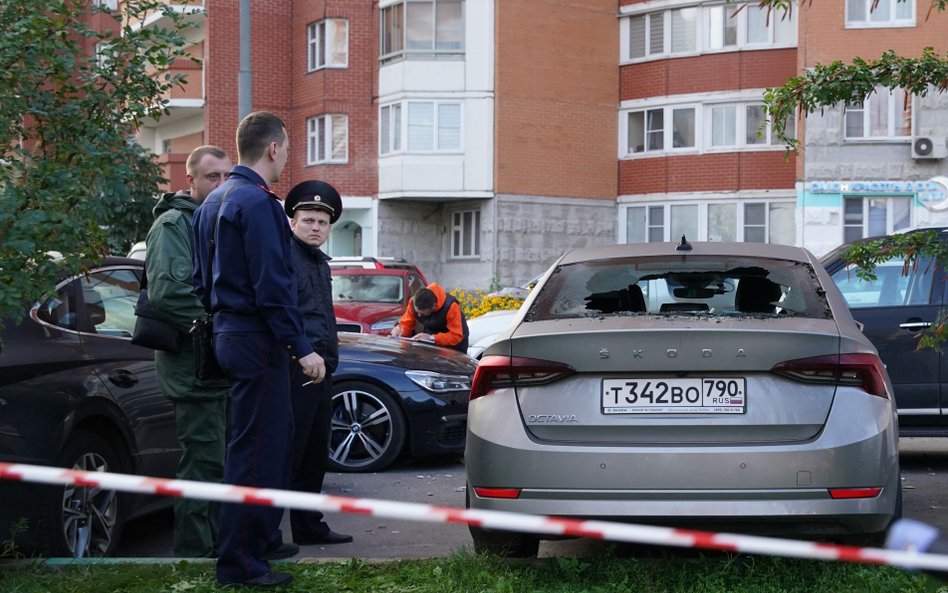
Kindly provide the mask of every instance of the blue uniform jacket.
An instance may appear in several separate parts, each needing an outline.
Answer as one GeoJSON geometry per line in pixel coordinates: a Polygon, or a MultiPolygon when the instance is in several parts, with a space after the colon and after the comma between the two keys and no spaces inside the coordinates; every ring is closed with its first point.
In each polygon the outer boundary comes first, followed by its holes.
{"type": "Polygon", "coordinates": [[[318,248],[309,245],[294,236],[291,242],[291,249],[293,265],[297,275],[297,295],[306,334],[314,349],[324,360],[328,373],[333,373],[339,364],[337,328],[332,299],[332,282],[331,269],[328,262],[331,258],[325,254],[318,248]]]}
{"type": "Polygon", "coordinates": [[[296,297],[295,277],[290,254],[291,233],[282,204],[260,176],[248,167],[238,165],[233,168],[227,181],[209,195],[194,214],[194,282],[196,294],[205,302],[205,277],[210,246],[210,235],[215,216],[219,215],[216,250],[211,268],[212,280],[210,298],[215,332],[270,331],[288,350],[291,357],[299,358],[312,353],[313,349],[304,332],[296,297]]]}

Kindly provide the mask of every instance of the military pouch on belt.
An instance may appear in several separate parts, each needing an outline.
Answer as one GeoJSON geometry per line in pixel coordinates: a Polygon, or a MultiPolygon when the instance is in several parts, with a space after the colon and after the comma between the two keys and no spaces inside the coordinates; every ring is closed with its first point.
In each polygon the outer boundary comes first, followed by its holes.
{"type": "Polygon", "coordinates": [[[194,352],[196,377],[201,380],[227,379],[227,375],[218,363],[214,349],[212,318],[209,316],[205,319],[193,320],[191,332],[194,352]]]}

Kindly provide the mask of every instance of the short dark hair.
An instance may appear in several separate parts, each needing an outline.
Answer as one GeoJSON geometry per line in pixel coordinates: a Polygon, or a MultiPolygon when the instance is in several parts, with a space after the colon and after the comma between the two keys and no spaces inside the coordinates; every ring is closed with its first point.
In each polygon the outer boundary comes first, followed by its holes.
{"type": "Polygon", "coordinates": [[[196,148],[191,152],[186,162],[186,170],[189,175],[193,174],[193,170],[204,157],[204,156],[209,155],[219,159],[228,158],[225,150],[217,146],[211,145],[204,145],[196,148]]]}
{"type": "Polygon", "coordinates": [[[284,122],[275,114],[264,111],[258,111],[249,114],[241,121],[237,129],[236,138],[237,142],[238,158],[241,163],[248,164],[253,164],[262,158],[267,147],[272,142],[283,143],[286,139],[284,122]]]}
{"type": "Polygon", "coordinates": [[[434,309],[437,303],[437,299],[433,291],[427,288],[423,288],[416,293],[412,299],[413,305],[417,311],[418,308],[425,309],[434,309]]]}

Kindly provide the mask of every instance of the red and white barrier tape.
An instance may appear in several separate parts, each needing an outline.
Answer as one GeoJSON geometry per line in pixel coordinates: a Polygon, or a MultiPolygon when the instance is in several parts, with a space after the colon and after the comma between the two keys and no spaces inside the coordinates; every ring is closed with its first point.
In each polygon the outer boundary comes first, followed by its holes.
{"type": "Polygon", "coordinates": [[[361,514],[392,519],[438,523],[456,523],[491,529],[557,535],[579,536],[613,541],[813,559],[889,565],[912,569],[924,569],[948,572],[948,556],[837,545],[795,540],[589,520],[584,521],[507,512],[450,508],[422,504],[255,488],[183,480],[167,479],[0,462],[0,479],[29,482],[93,487],[130,492],[299,509],[361,514]]]}

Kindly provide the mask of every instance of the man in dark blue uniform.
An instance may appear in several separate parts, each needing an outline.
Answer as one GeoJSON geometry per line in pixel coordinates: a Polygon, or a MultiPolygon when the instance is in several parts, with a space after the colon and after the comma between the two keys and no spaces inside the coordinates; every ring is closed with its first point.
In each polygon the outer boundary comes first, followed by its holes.
{"type": "MultiPolygon", "coordinates": [[[[325,378],[325,365],[305,335],[296,301],[294,273],[290,263],[290,230],[282,205],[267,184],[277,181],[286,163],[289,143],[283,122],[271,112],[254,112],[242,119],[237,131],[238,165],[232,169],[228,181],[212,192],[194,214],[195,254],[194,268],[195,290],[212,312],[216,356],[232,385],[231,435],[226,456],[223,482],[236,485],[280,489],[289,484],[292,420],[288,366],[291,359],[297,361],[305,376],[317,383],[325,378]]],[[[299,547],[283,543],[279,525],[283,510],[278,508],[226,503],[221,508],[217,579],[220,584],[270,587],[290,582],[293,575],[271,571],[268,560],[295,555],[299,547]]]]}
{"type": "MultiPolygon", "coordinates": [[[[299,183],[287,195],[285,206],[293,236],[291,245],[292,263],[296,273],[297,296],[306,335],[316,352],[322,356],[326,365],[326,378],[320,383],[308,383],[297,365],[291,365],[291,396],[294,419],[292,490],[316,493],[321,491],[328,461],[332,406],[331,395],[331,377],[338,364],[338,339],[332,299],[332,279],[329,258],[320,248],[328,239],[332,226],[342,213],[342,202],[337,190],[329,183],[313,180],[299,183]]],[[[289,512],[293,542],[302,545],[348,543],[353,536],[332,532],[320,511],[306,511],[294,509],[289,512]]]]}

